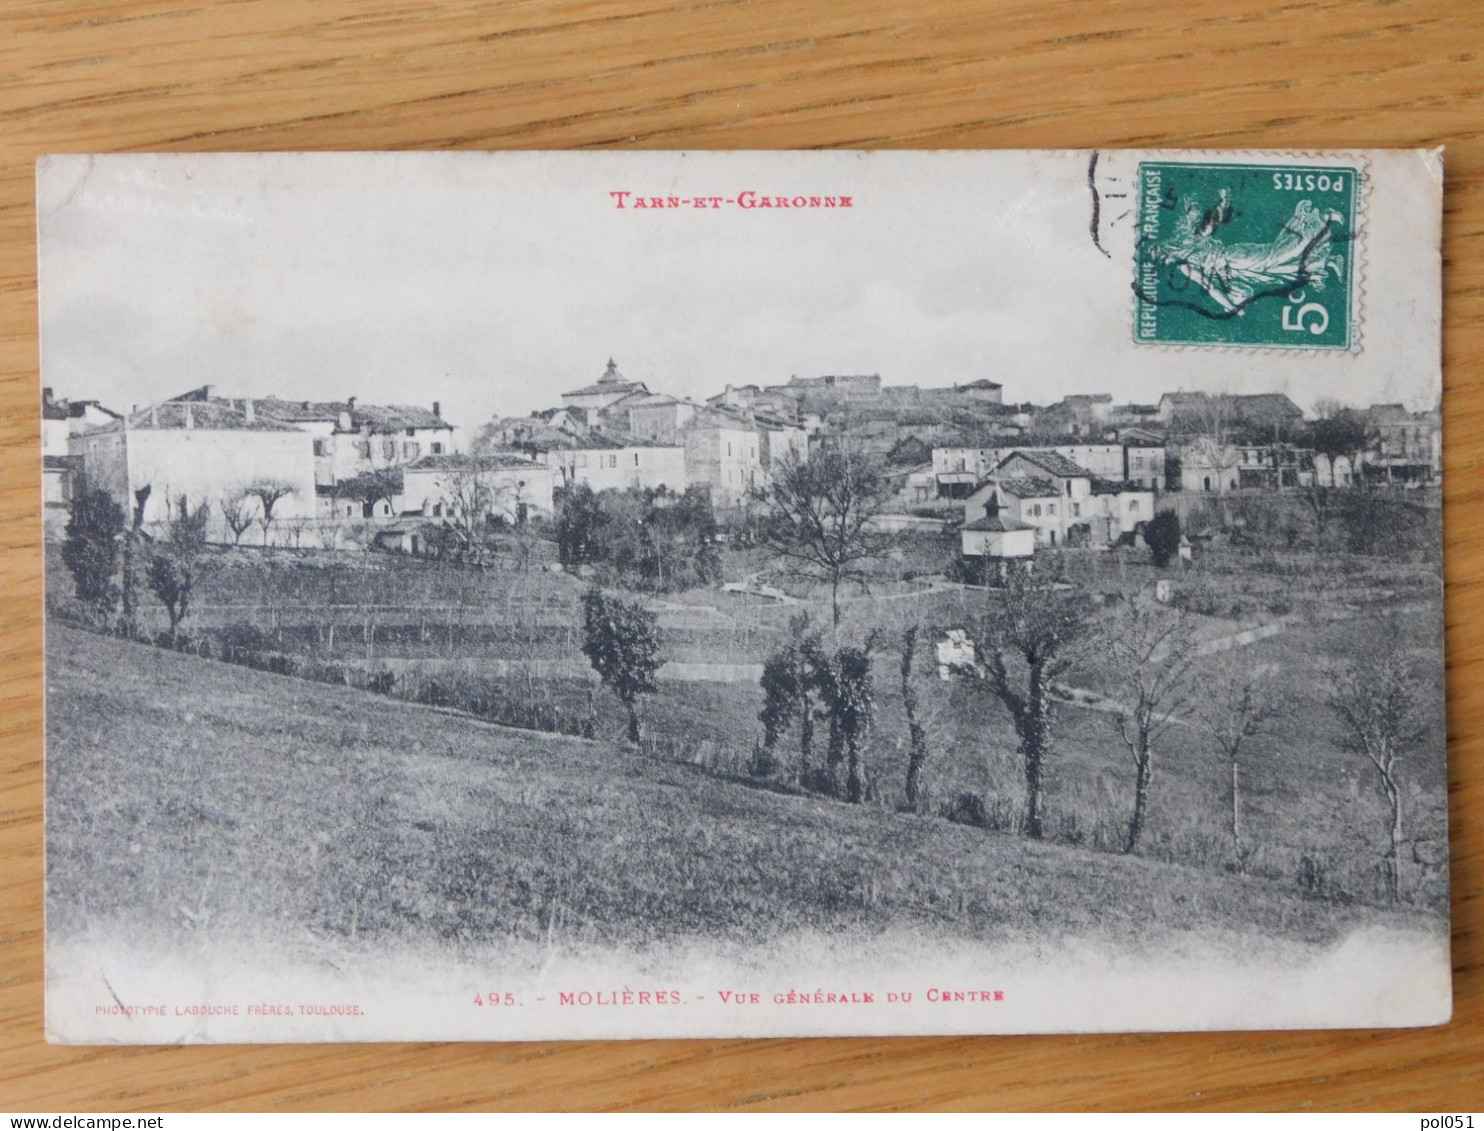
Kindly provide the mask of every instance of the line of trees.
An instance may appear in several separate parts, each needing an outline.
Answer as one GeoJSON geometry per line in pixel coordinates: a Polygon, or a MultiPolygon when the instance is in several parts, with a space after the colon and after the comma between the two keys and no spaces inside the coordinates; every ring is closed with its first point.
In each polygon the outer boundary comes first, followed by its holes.
{"type": "MultiPolygon", "coordinates": [[[[1234,657],[1202,659],[1190,618],[1143,595],[1122,599],[1107,609],[1072,587],[1014,570],[1001,590],[986,590],[986,605],[967,628],[973,658],[954,664],[951,671],[1002,704],[1015,734],[1024,783],[1023,835],[1036,840],[1047,836],[1046,783],[1069,693],[1065,681],[1080,664],[1104,669],[1109,698],[1089,705],[1104,712],[1132,770],[1132,789],[1120,849],[1130,855],[1143,848],[1160,758],[1175,755],[1200,734],[1218,751],[1226,767],[1229,850],[1235,869],[1245,872],[1253,847],[1244,822],[1244,781],[1253,748],[1289,703],[1271,669],[1247,667],[1234,657]]],[[[877,716],[871,663],[883,640],[879,629],[858,644],[827,643],[826,633],[802,613],[790,622],[790,641],[766,658],[761,676],[763,737],[754,766],[761,775],[783,771],[805,788],[856,803],[872,795],[863,750],[877,716]],[[791,734],[798,752],[791,761],[781,754],[791,734]],[[826,735],[822,757],[818,748],[821,728],[826,735]]],[[[1364,755],[1374,769],[1390,811],[1384,870],[1386,896],[1395,903],[1402,895],[1403,796],[1397,774],[1427,735],[1426,690],[1410,664],[1394,655],[1355,661],[1329,674],[1326,702],[1338,725],[1342,749],[1364,755]]],[[[931,752],[913,673],[920,629],[910,625],[901,633],[898,667],[906,729],[905,811],[924,812],[931,752]]]]}

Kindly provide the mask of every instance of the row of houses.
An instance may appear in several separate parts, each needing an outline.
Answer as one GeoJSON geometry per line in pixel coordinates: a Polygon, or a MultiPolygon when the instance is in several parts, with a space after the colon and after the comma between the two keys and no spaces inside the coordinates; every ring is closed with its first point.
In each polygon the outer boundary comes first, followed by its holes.
{"type": "Polygon", "coordinates": [[[482,438],[495,448],[525,454],[553,469],[558,486],[583,483],[599,491],[610,488],[666,489],[678,494],[695,485],[705,488],[718,508],[739,505],[765,483],[774,465],[790,457],[808,459],[809,431],[798,419],[777,416],[754,407],[693,400],[650,391],[643,382],[626,378],[611,357],[603,374],[596,381],[561,394],[561,404],[522,418],[497,419],[485,431],[482,438]]]}
{"type": "Polygon", "coordinates": [[[240,538],[233,521],[260,525],[262,541],[298,540],[306,522],[340,525],[365,520],[387,522],[409,517],[442,520],[476,509],[517,522],[553,509],[553,469],[535,460],[504,453],[464,453],[456,427],[443,418],[440,406],[360,404],[354,397],[340,402],[224,397],[208,384],[156,404],[117,414],[91,402],[62,402],[43,390],[43,455],[47,528],[54,534],[65,524],[68,499],[81,485],[106,491],[128,513],[133,513],[144,490],[142,520],[148,528],[166,521],[183,498],[190,507],[211,507],[210,536],[223,541],[240,538]],[[273,499],[265,515],[264,495],[273,499]]]}
{"type": "Polygon", "coordinates": [[[1220,397],[1176,391],[1151,404],[1115,404],[1109,395],[1074,395],[1044,408],[1003,404],[1001,387],[988,379],[943,389],[883,385],[878,374],[794,377],[786,384],[730,386],[704,402],[652,391],[610,361],[598,379],[558,395],[561,403],[526,417],[493,420],[469,444],[434,402],[429,406],[222,396],[209,384],[123,414],[95,402],[43,398],[45,497],[49,528],[60,527],[75,480],[104,488],[130,511],[142,486],[151,488],[144,521],[160,522],[180,498],[212,504],[224,524],[228,503],[259,483],[282,485],[271,516],[283,528],[306,522],[450,520],[475,508],[513,522],[551,513],[557,489],[583,483],[595,490],[704,488],[721,510],[747,500],[786,458],[807,459],[813,446],[842,443],[876,452],[905,513],[915,504],[953,500],[970,507],[969,523],[999,517],[1032,526],[1039,544],[1111,539],[1125,532],[1130,513],[1149,518],[1152,496],[1171,489],[1201,492],[1348,484],[1360,477],[1406,483],[1434,481],[1441,472],[1438,415],[1382,404],[1363,411],[1365,437],[1350,450],[1328,454],[1300,441],[1320,430],[1283,394],[1220,397]],[[1062,474],[1005,474],[1006,461],[1014,456],[1045,461],[1062,474]],[[986,513],[985,484],[994,481],[995,517],[986,513]],[[1049,482],[1063,489],[1057,499],[1041,493],[1049,482]]]}

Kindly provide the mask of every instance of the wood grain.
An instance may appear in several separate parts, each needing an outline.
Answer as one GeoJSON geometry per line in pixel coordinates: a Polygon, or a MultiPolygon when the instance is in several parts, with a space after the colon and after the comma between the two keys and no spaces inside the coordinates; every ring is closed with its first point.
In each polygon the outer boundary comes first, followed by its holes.
{"type": "Polygon", "coordinates": [[[1463,1109],[1479,1103],[1484,1046],[1482,694],[1484,547],[1471,531],[1484,515],[1475,463],[1484,451],[1484,396],[1477,359],[1484,350],[1484,145],[1480,139],[1484,7],[1438,2],[1021,3],[1016,0],[858,0],[850,4],[761,0],[442,3],[273,0],[197,3],[8,0],[0,17],[0,652],[0,1109],[31,1110],[686,1108],[1463,1109]],[[1447,150],[1445,427],[1455,1021],[1432,1031],[1025,1038],[97,1049],[52,1048],[42,1043],[41,610],[33,163],[39,153],[76,151],[622,147],[646,148],[1239,146],[1356,147],[1443,145],[1447,150]]]}

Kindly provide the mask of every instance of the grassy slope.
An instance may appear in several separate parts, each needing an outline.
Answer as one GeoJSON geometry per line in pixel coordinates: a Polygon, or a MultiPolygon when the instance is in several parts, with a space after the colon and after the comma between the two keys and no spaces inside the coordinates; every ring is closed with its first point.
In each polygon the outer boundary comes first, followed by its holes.
{"type": "Polygon", "coordinates": [[[632,945],[699,937],[759,943],[796,929],[911,927],[942,937],[981,938],[1078,933],[1093,924],[1124,943],[1187,927],[1315,940],[1331,938],[1377,913],[1299,899],[1270,884],[1016,839],[945,823],[759,790],[597,744],[507,730],[361,693],[224,666],[53,625],[48,636],[48,869],[51,929],[227,932],[238,937],[350,936],[420,943],[430,940],[537,941],[548,929],[574,941],[632,945]]]}

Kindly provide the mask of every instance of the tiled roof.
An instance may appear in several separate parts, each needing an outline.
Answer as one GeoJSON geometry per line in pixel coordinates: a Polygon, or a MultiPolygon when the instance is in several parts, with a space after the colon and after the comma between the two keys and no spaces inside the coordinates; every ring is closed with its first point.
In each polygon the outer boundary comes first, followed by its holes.
{"type": "Polygon", "coordinates": [[[345,406],[351,414],[353,427],[358,430],[368,426],[372,432],[390,432],[409,428],[424,429],[452,429],[452,425],[428,409],[413,405],[367,405],[358,403],[353,407],[345,406]]]}
{"type": "Polygon", "coordinates": [[[641,382],[628,380],[617,368],[614,360],[610,357],[603,375],[596,382],[562,394],[564,396],[581,396],[628,392],[648,393],[647,387],[641,382]]]}
{"type": "Polygon", "coordinates": [[[425,456],[405,467],[405,471],[437,471],[454,470],[485,471],[541,468],[545,465],[525,457],[502,453],[473,454],[455,453],[425,456]]]}
{"type": "Polygon", "coordinates": [[[338,420],[340,412],[349,411],[348,403],[340,402],[286,401],[275,396],[254,400],[255,413],[284,422],[295,423],[338,420]]]}
{"type": "MultiPolygon", "coordinates": [[[[299,430],[288,424],[258,417],[249,422],[243,411],[227,402],[167,402],[137,411],[127,417],[127,427],[129,431],[183,429],[188,428],[219,431],[295,432],[299,430]]],[[[119,431],[125,427],[125,420],[119,420],[92,430],[91,434],[119,431]]]]}
{"type": "Polygon", "coordinates": [[[498,433],[504,437],[506,445],[541,450],[574,448],[577,437],[570,431],[556,427],[539,418],[513,418],[499,422],[498,433]]]}
{"type": "Polygon", "coordinates": [[[610,432],[605,433],[590,432],[581,434],[569,434],[573,442],[566,446],[582,450],[616,450],[620,449],[674,447],[678,445],[670,445],[626,434],[610,432]]]}
{"type": "Polygon", "coordinates": [[[1239,414],[1247,414],[1255,411],[1267,414],[1276,414],[1296,418],[1302,417],[1302,412],[1287,395],[1281,393],[1240,394],[1234,397],[1239,414]]]}
{"type": "MultiPolygon", "coordinates": [[[[288,424],[299,424],[315,422],[338,422],[342,414],[349,413],[354,430],[368,429],[373,433],[387,433],[408,429],[452,429],[451,425],[429,409],[413,405],[380,405],[356,403],[352,405],[349,401],[294,401],[271,397],[252,399],[256,417],[288,424]]],[[[225,406],[235,410],[242,402],[236,399],[215,397],[204,401],[191,396],[168,403],[190,403],[194,411],[204,406],[225,406]]]]}
{"type": "Polygon", "coordinates": [[[1048,479],[1037,477],[1010,477],[1000,481],[1000,487],[1006,493],[1020,499],[1057,497],[1061,494],[1055,483],[1048,479]]]}
{"type": "Polygon", "coordinates": [[[647,393],[647,387],[639,382],[599,382],[565,392],[562,396],[582,396],[636,392],[647,393]]]}
{"type": "Polygon", "coordinates": [[[1165,438],[1161,433],[1138,427],[1120,429],[1118,433],[1120,441],[1129,446],[1164,446],[1165,438]]]}
{"type": "Polygon", "coordinates": [[[1002,513],[992,517],[987,516],[966,524],[961,529],[967,531],[1009,532],[1020,530],[1035,530],[1034,526],[1006,516],[1002,513]]]}
{"type": "Polygon", "coordinates": [[[61,421],[75,418],[80,419],[84,418],[90,408],[116,419],[122,419],[121,414],[105,407],[96,400],[83,400],[55,399],[50,394],[50,389],[46,389],[43,396],[42,407],[42,417],[46,420],[61,421]]]}
{"type": "Polygon", "coordinates": [[[1018,457],[1030,462],[1036,466],[1054,476],[1064,478],[1089,478],[1091,473],[1060,453],[1017,449],[1009,453],[996,467],[1001,467],[1018,457]]]}
{"type": "Polygon", "coordinates": [[[757,427],[772,431],[795,430],[800,430],[802,426],[797,423],[760,412],[755,412],[754,417],[757,427]]]}

